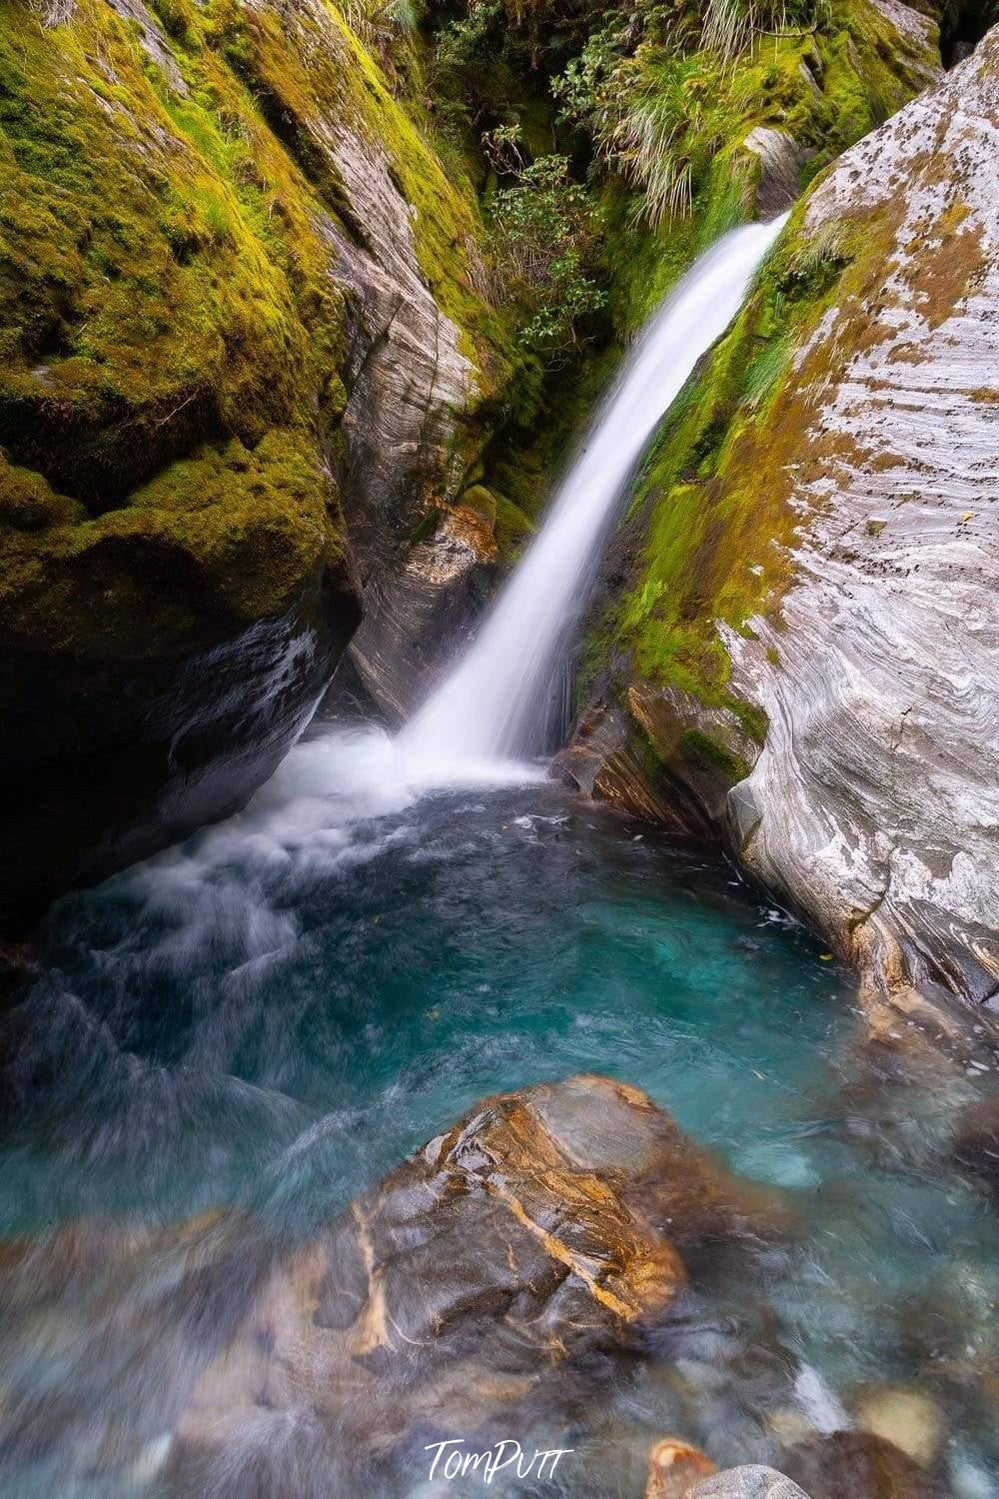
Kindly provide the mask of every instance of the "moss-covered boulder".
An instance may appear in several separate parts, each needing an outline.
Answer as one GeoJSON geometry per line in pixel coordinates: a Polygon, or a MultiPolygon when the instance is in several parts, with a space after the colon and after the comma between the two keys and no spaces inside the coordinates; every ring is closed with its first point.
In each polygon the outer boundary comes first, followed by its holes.
{"type": "Polygon", "coordinates": [[[476,436],[473,413],[508,377],[504,329],[478,290],[477,207],[451,180],[337,9],[323,0],[253,4],[79,0],[60,25],[43,7],[12,0],[0,7],[0,707],[0,818],[7,834],[0,884],[0,909],[18,921],[66,883],[95,877],[234,807],[263,779],[309,714],[359,619],[359,582],[402,550],[430,495],[453,494],[476,436]]]}
{"type": "Polygon", "coordinates": [[[742,314],[675,406],[638,486],[618,547],[628,558],[629,586],[593,628],[590,673],[607,711],[619,715],[632,760],[643,758],[653,786],[679,781],[705,821],[724,837],[750,868],[864,968],[873,995],[952,994],[984,1002],[999,986],[996,870],[999,851],[999,680],[995,618],[997,505],[991,459],[997,435],[993,326],[999,299],[999,251],[994,210],[999,119],[999,33],[992,32],[967,61],[838,161],[801,203],[742,314]]]}

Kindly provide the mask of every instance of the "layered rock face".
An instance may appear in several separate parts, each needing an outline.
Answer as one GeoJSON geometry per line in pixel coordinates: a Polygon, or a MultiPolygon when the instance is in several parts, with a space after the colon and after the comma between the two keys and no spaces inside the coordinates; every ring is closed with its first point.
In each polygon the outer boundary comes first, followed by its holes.
{"type": "MultiPolygon", "coordinates": [[[[788,1227],[787,1211],[771,1193],[733,1178],[640,1091],[608,1079],[586,1076],[484,1100],[303,1244],[275,1244],[253,1217],[228,1213],[155,1234],[98,1223],[70,1225],[46,1240],[10,1242],[0,1255],[0,1299],[13,1349],[31,1340],[40,1314],[49,1315],[55,1346],[78,1370],[74,1411],[20,1401],[15,1370],[0,1424],[5,1461],[85,1462],[110,1482],[159,1466],[168,1492],[199,1494],[408,1494],[430,1466],[429,1444],[462,1440],[470,1451],[527,1431],[550,1432],[552,1448],[594,1408],[595,1392],[625,1378],[643,1339],[689,1336],[684,1298],[720,1261],[745,1260],[788,1227]],[[100,1451],[77,1454],[75,1422],[89,1420],[104,1433],[100,1451]]],[[[605,1493],[580,1462],[576,1492],[605,1493]]]]}
{"type": "Polygon", "coordinates": [[[506,374],[499,323],[477,291],[476,218],[335,9],[315,3],[191,6],[81,0],[66,24],[47,27],[28,5],[11,5],[0,31],[3,361],[0,389],[0,620],[5,638],[0,681],[0,819],[7,835],[0,908],[15,925],[65,885],[98,877],[233,809],[267,776],[310,714],[359,620],[363,580],[403,550],[429,495],[446,497],[461,479],[472,411],[506,374]]]}
{"type": "Polygon", "coordinates": [[[994,359],[999,257],[995,211],[999,133],[999,34],[994,32],[943,81],[842,157],[801,204],[746,310],[673,412],[618,547],[631,561],[633,589],[605,627],[603,677],[566,763],[580,783],[640,808],[643,797],[694,831],[720,833],[754,872],[862,966],[872,986],[906,1004],[914,991],[987,1002],[999,986],[996,868],[999,846],[999,629],[995,607],[999,508],[991,471],[999,421],[994,359]]]}

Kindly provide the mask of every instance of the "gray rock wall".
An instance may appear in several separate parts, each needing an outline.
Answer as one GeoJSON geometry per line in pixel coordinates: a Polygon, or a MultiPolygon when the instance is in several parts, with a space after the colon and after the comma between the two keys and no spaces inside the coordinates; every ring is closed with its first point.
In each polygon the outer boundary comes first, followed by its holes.
{"type": "Polygon", "coordinates": [[[821,343],[828,368],[812,428],[800,434],[801,469],[791,496],[802,517],[792,551],[795,581],[783,600],[781,630],[762,617],[751,622],[758,639],[726,633],[736,683],[769,714],[766,744],[745,785],[761,817],[742,854],[753,871],[805,909],[823,929],[848,935],[854,953],[892,984],[942,985],[974,1001],[986,1000],[999,987],[999,491],[995,484],[999,437],[999,34],[993,32],[970,59],[840,160],[809,201],[804,232],[829,235],[846,216],[869,216],[875,233],[888,230],[880,288],[863,309],[865,336],[833,306],[795,359],[799,369],[821,343]],[[833,436],[836,461],[808,467],[809,450],[833,436]]]}

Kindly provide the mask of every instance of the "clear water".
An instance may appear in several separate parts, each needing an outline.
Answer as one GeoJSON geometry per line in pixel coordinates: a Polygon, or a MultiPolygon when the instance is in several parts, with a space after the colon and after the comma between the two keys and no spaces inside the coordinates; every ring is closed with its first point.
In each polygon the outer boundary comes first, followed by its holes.
{"type": "MultiPolygon", "coordinates": [[[[737,1356],[781,1342],[808,1365],[797,1403],[814,1423],[838,1425],[856,1382],[902,1380],[931,1394],[946,1412],[949,1480],[960,1499],[999,1493],[999,1451],[985,1383],[966,1373],[996,1357],[997,1239],[987,1201],[945,1166],[940,1147],[972,1079],[916,1088],[860,1044],[850,979],[801,931],[744,886],[720,858],[657,837],[511,766],[487,784],[414,792],[383,736],[334,733],[302,743],[243,815],[163,857],[57,906],[47,926],[39,982],[5,1023],[0,1232],[40,1236],[29,1308],[0,1305],[0,1491],[15,1495],[171,1492],[146,1459],[124,1470],[101,1454],[109,1411],[151,1440],[170,1430],[185,1366],[174,1336],[190,1308],[149,1330],[142,1377],[125,1351],[162,1264],[114,1292],[115,1332],[95,1264],[67,1277],[46,1254],[45,1231],[88,1215],[126,1215],[132,1225],[173,1224],[211,1207],[252,1207],[262,1233],[301,1237],[484,1094],[586,1069],[641,1085],[701,1141],[719,1148],[734,1170],[787,1189],[802,1216],[802,1231],[788,1251],[717,1293],[684,1360],[682,1410],[652,1351],[627,1384],[581,1418],[574,1440],[586,1460],[543,1493],[640,1496],[648,1443],[677,1424],[722,1462],[778,1457],[747,1374],[733,1375],[737,1356]]],[[[426,1494],[425,1473],[394,1493],[426,1494]]]]}

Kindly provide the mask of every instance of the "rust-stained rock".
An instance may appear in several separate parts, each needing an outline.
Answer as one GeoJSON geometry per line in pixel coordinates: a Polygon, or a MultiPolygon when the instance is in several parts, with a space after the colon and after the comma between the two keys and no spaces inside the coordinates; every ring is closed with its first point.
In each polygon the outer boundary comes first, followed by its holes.
{"type": "Polygon", "coordinates": [[[687,1499],[697,1483],[717,1472],[716,1465],[698,1448],[686,1442],[682,1438],[668,1437],[655,1444],[649,1455],[649,1475],[644,1499],[687,1499]]]}
{"type": "Polygon", "coordinates": [[[306,1247],[280,1260],[236,1338],[206,1371],[178,1425],[175,1465],[194,1482],[233,1468],[252,1431],[275,1419],[273,1413],[304,1408],[315,1442],[351,1452],[355,1483],[405,1451],[415,1429],[428,1441],[481,1432],[493,1423],[515,1432],[542,1408],[562,1420],[589,1359],[622,1350],[669,1319],[674,1304],[713,1251],[771,1232],[782,1216],[766,1216],[774,1198],[737,1182],[703,1152],[642,1091],[603,1078],[583,1076],[485,1100],[456,1125],[424,1146],[306,1247]]]}
{"type": "Polygon", "coordinates": [[[484,1100],[330,1222],[300,1243],[274,1242],[263,1219],[228,1211],[166,1229],[86,1219],[34,1239],[11,1241],[0,1255],[0,1298],[13,1370],[38,1347],[72,1373],[73,1404],[40,1398],[36,1382],[10,1379],[0,1423],[0,1449],[9,1463],[64,1463],[68,1483],[86,1431],[88,1471],[116,1477],[161,1466],[173,1494],[406,1494],[427,1464],[425,1444],[461,1437],[476,1451],[505,1436],[544,1429],[556,1444],[593,1404],[602,1382],[623,1377],[636,1351],[686,1326],[688,1291],[712,1271],[717,1253],[744,1255],[784,1223],[779,1199],[732,1177],[639,1090],[601,1077],[582,1076],[484,1100]]]}

